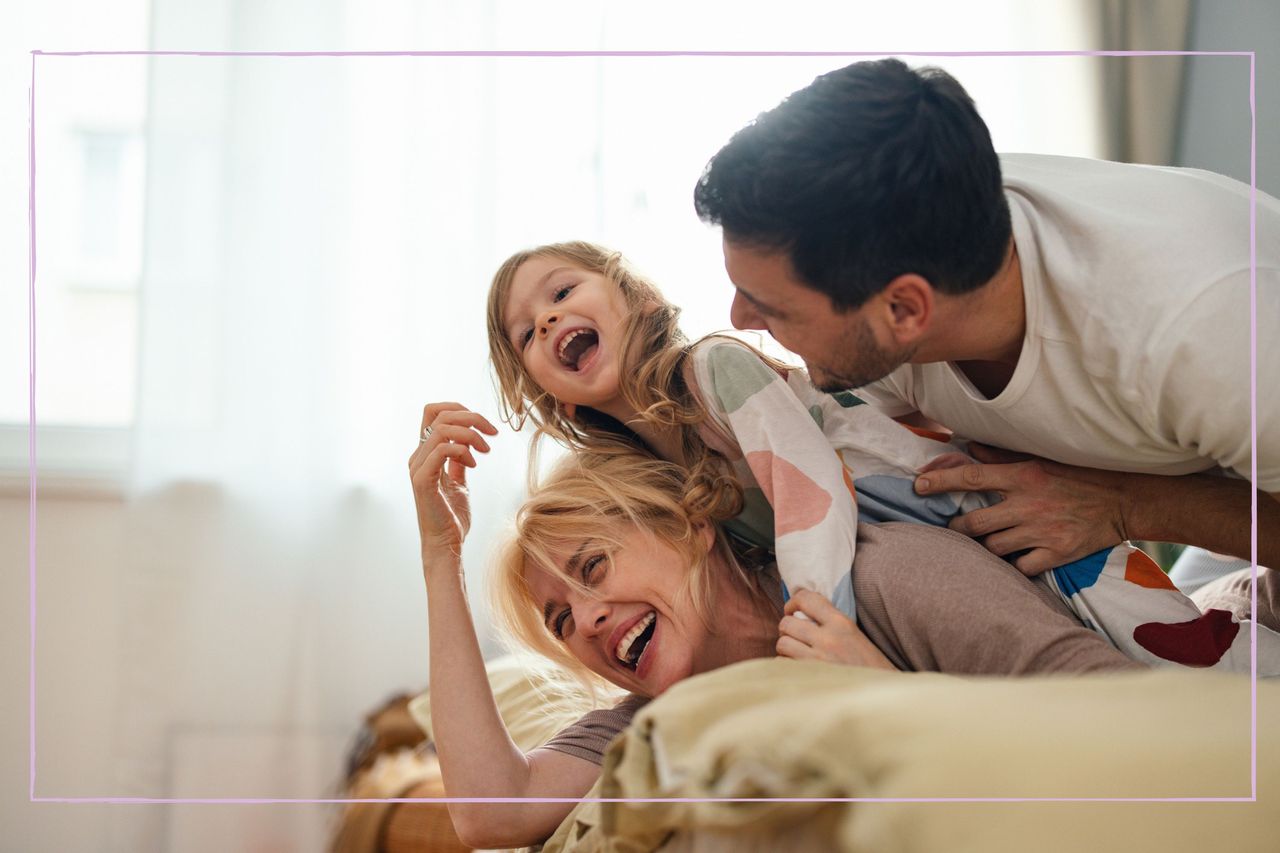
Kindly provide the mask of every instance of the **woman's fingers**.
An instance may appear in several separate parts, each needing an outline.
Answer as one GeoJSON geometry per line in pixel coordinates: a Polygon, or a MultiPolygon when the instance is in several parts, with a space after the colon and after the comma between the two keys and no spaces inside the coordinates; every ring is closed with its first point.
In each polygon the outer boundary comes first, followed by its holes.
{"type": "MultiPolygon", "coordinates": [[[[428,403],[423,409],[422,433],[409,461],[411,477],[415,477],[417,470],[438,447],[453,445],[463,449],[459,451],[450,451],[448,457],[450,461],[446,469],[441,461],[441,470],[447,471],[449,478],[458,485],[465,485],[464,467],[476,467],[476,461],[472,451],[487,453],[491,448],[480,432],[497,435],[498,429],[481,415],[471,411],[455,402],[428,403]]],[[[440,471],[436,470],[434,475],[439,476],[440,471]]]]}
{"type": "Polygon", "coordinates": [[[471,450],[486,453],[491,449],[488,443],[479,433],[498,434],[497,428],[481,415],[453,402],[428,403],[424,408],[422,423],[422,435],[409,463],[411,474],[437,447],[452,446],[461,447],[462,451],[450,451],[450,461],[446,469],[450,480],[461,487],[465,485],[464,467],[476,467],[477,463],[471,450]]]}
{"type": "Polygon", "coordinates": [[[778,656],[796,659],[815,659],[816,654],[812,647],[792,637],[783,635],[779,638],[775,646],[778,656]]]}
{"type": "Polygon", "coordinates": [[[791,637],[807,645],[812,645],[817,641],[821,630],[819,626],[813,622],[801,619],[797,615],[789,614],[783,617],[779,624],[780,635],[791,637]]]}
{"type": "Polygon", "coordinates": [[[798,589],[784,605],[784,613],[788,614],[801,613],[820,626],[828,623],[837,618],[845,616],[824,595],[808,589],[798,589]]]}
{"type": "Polygon", "coordinates": [[[472,447],[481,452],[487,453],[490,449],[488,443],[473,428],[437,422],[425,444],[451,442],[472,447]]]}
{"type": "Polygon", "coordinates": [[[421,448],[411,460],[411,479],[417,492],[436,492],[439,486],[440,476],[447,461],[453,461],[471,467],[475,464],[468,448],[463,445],[445,442],[437,445],[419,459],[416,468],[412,461],[419,456],[421,448]]]}
{"type": "Polygon", "coordinates": [[[497,435],[498,431],[496,427],[480,414],[472,411],[455,402],[428,403],[424,408],[421,426],[421,430],[431,426],[433,432],[438,423],[443,424],[452,424],[471,427],[490,435],[497,435]]]}
{"type": "MultiPolygon", "coordinates": [[[[418,447],[412,453],[408,464],[411,478],[416,484],[421,470],[433,456],[437,450],[448,447],[447,457],[456,459],[459,464],[468,467],[476,467],[476,461],[469,448],[464,444],[450,441],[433,435],[431,439],[419,443],[418,447]]],[[[434,476],[438,477],[443,464],[443,456],[439,464],[434,469],[434,476]]],[[[459,478],[451,472],[451,476],[456,482],[460,482],[459,478]]],[[[429,478],[433,474],[428,474],[424,477],[429,478]]]]}

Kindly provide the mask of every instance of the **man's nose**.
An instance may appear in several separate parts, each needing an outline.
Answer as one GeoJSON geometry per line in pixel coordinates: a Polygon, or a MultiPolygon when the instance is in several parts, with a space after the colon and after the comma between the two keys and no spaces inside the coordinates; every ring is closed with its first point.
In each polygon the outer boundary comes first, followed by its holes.
{"type": "Polygon", "coordinates": [[[547,312],[540,317],[537,326],[539,335],[543,337],[549,336],[561,318],[558,312],[547,312]]]}
{"type": "Polygon", "coordinates": [[[736,292],[731,306],[731,323],[737,330],[765,330],[766,326],[758,312],[741,293],[736,292]]]}

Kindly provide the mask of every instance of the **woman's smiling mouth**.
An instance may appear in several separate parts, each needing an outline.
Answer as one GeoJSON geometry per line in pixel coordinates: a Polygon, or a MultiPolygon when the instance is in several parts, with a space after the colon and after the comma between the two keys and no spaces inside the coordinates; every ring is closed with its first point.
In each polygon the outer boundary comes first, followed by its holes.
{"type": "Polygon", "coordinates": [[[630,624],[612,646],[612,656],[625,668],[633,671],[637,670],[641,659],[656,631],[657,615],[655,611],[648,611],[630,624]]]}

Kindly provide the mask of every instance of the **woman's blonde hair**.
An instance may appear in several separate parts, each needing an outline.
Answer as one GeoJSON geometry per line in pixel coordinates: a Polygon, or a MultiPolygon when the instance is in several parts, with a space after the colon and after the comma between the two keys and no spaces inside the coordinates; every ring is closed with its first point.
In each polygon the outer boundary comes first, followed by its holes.
{"type": "MultiPolygon", "coordinates": [[[[606,451],[622,442],[644,446],[630,428],[605,415],[581,406],[571,419],[558,401],[535,383],[524,367],[521,356],[507,333],[505,311],[514,277],[521,266],[532,258],[555,257],[586,271],[600,274],[617,286],[627,308],[619,366],[620,394],[640,419],[660,428],[678,428],[681,436],[681,453],[690,495],[698,514],[732,517],[742,508],[742,490],[720,457],[699,437],[696,427],[707,415],[684,381],[683,368],[691,346],[678,324],[680,309],[667,301],[653,283],[630,267],[621,253],[582,240],[544,245],[514,254],[501,265],[492,281],[487,304],[487,325],[491,358],[502,418],[517,430],[527,421],[537,428],[531,443],[530,471],[536,467],[538,441],[545,434],[572,450],[597,449],[606,451]]],[[[786,367],[757,351],[757,355],[776,368],[786,367]]]]}
{"type": "Polygon", "coordinates": [[[543,602],[535,600],[527,582],[530,570],[551,571],[585,594],[591,594],[578,578],[564,574],[554,555],[570,553],[586,542],[612,556],[629,524],[649,533],[685,557],[689,566],[683,591],[708,629],[712,629],[713,581],[709,568],[714,564],[730,567],[763,608],[769,606],[759,571],[747,569],[716,523],[730,517],[722,506],[715,515],[707,515],[705,502],[692,493],[683,468],[627,447],[617,445],[601,450],[586,450],[562,458],[545,481],[538,485],[516,516],[514,536],[499,553],[490,586],[492,609],[509,639],[545,657],[592,689],[603,684],[550,633],[543,621],[543,602]],[[709,552],[700,534],[703,524],[713,524],[715,539],[709,552]]]}

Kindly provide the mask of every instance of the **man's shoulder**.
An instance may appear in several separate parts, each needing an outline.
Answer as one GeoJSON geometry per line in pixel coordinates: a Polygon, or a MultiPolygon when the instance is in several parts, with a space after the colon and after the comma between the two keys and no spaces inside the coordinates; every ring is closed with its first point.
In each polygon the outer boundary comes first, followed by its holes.
{"type": "MultiPolygon", "coordinates": [[[[1249,185],[1225,175],[1196,168],[1127,163],[1094,158],[1024,153],[1000,153],[1002,180],[1006,191],[1034,198],[1078,199],[1094,212],[1114,207],[1142,213],[1135,222],[1161,226],[1174,225],[1179,222],[1204,228],[1204,212],[1225,208],[1247,218],[1250,201],[1255,195],[1249,185]]],[[[1256,195],[1258,216],[1274,216],[1280,209],[1275,199],[1259,191],[1256,195]]]]}

